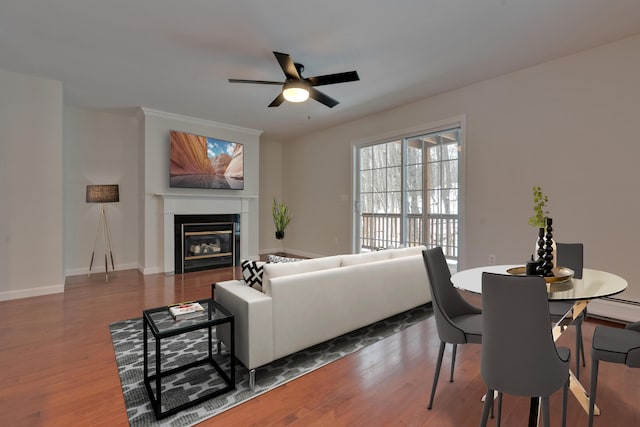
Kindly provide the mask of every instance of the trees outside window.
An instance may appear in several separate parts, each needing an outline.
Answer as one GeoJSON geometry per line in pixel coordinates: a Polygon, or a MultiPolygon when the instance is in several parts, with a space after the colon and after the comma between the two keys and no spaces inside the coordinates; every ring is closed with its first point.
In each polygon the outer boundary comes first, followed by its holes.
{"type": "Polygon", "coordinates": [[[426,132],[381,142],[359,145],[356,149],[356,220],[356,250],[360,252],[371,251],[394,247],[403,247],[423,245],[430,247],[442,246],[446,256],[452,264],[456,264],[459,256],[460,209],[460,181],[461,125],[432,132],[426,132]]]}

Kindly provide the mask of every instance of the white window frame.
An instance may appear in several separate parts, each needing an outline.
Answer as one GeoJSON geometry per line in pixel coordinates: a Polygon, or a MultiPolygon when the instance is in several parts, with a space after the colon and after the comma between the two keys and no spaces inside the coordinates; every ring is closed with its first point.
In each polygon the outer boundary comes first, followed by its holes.
{"type": "Polygon", "coordinates": [[[464,269],[465,247],[466,187],[466,115],[459,115],[451,118],[407,128],[352,141],[351,146],[351,189],[352,209],[351,232],[352,239],[351,244],[351,252],[354,253],[360,249],[359,202],[358,195],[360,186],[359,165],[358,155],[361,148],[391,141],[395,139],[401,140],[413,136],[438,132],[457,127],[460,129],[459,167],[459,227],[458,270],[464,269]]]}

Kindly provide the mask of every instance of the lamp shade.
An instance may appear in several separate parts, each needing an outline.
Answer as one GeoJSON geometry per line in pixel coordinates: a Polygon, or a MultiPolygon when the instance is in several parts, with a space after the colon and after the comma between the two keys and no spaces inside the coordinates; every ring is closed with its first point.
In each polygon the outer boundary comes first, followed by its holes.
{"type": "Polygon", "coordinates": [[[119,202],[119,185],[86,185],[86,203],[102,203],[119,202]]]}

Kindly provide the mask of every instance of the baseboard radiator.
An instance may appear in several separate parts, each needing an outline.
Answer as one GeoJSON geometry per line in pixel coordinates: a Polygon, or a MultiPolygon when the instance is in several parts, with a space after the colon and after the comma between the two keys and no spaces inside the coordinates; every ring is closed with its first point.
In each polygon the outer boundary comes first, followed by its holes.
{"type": "Polygon", "coordinates": [[[591,301],[588,306],[588,315],[618,322],[626,323],[640,321],[640,302],[616,298],[614,297],[605,297],[607,298],[596,299],[591,301]]]}

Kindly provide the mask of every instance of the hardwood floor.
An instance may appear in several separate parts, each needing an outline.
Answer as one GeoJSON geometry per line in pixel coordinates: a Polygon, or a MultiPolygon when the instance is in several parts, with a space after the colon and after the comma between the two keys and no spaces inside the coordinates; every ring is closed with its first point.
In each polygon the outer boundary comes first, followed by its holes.
{"type": "MultiPolygon", "coordinates": [[[[144,276],[133,270],[110,273],[109,282],[105,283],[103,274],[67,278],[66,293],[4,302],[0,302],[0,367],[0,426],[124,426],[128,424],[108,326],[112,322],[140,316],[143,309],[191,299],[209,297],[211,283],[240,276],[239,269],[228,269],[173,276],[161,274],[144,276]]],[[[459,346],[455,382],[449,384],[450,347],[446,355],[433,410],[426,409],[439,344],[434,319],[430,318],[397,334],[206,421],[202,426],[261,426],[265,425],[342,426],[475,426],[479,424],[484,386],[479,373],[480,345],[459,346]]],[[[640,426],[640,370],[602,362],[600,369],[598,402],[603,414],[594,421],[596,426],[640,426]]],[[[504,396],[503,426],[525,425],[528,412],[528,399],[504,396]]],[[[568,405],[568,426],[587,426],[587,415],[571,396],[568,405]]],[[[560,392],[551,397],[552,425],[560,425],[560,392]]],[[[584,323],[585,349],[590,349],[593,330],[598,321],[590,320],[584,323]]],[[[570,328],[560,339],[560,343],[573,349],[574,328],[570,328]]],[[[590,358],[587,354],[587,368],[582,370],[583,384],[589,385],[590,358]]],[[[478,296],[466,295],[472,302],[480,304],[478,296]]]]}

